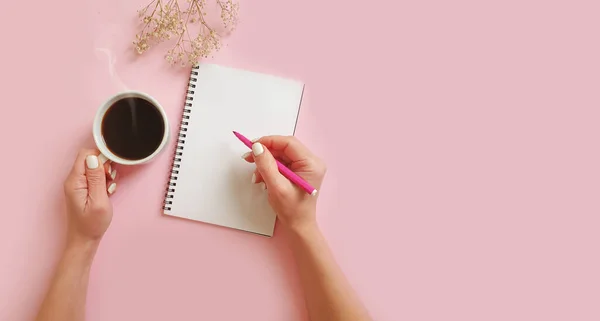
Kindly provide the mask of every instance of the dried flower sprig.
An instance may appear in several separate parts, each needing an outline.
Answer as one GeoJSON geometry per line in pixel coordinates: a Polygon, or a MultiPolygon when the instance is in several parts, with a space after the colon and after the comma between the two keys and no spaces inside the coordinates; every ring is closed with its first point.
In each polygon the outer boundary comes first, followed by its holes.
{"type": "MultiPolygon", "coordinates": [[[[178,0],[153,0],[150,4],[138,11],[139,17],[143,23],[143,27],[140,33],[136,35],[136,39],[133,43],[137,53],[142,54],[153,46],[166,40],[177,39],[174,47],[169,50],[165,57],[169,63],[184,66],[197,64],[201,58],[206,58],[215,51],[220,49],[222,35],[218,33],[216,28],[206,21],[207,9],[206,0],[180,0],[188,4],[183,10],[178,0]],[[196,31],[197,33],[190,31],[190,28],[196,31]]],[[[239,4],[234,0],[214,0],[220,13],[221,21],[224,26],[224,30],[230,32],[235,29],[238,19],[239,4]]]]}

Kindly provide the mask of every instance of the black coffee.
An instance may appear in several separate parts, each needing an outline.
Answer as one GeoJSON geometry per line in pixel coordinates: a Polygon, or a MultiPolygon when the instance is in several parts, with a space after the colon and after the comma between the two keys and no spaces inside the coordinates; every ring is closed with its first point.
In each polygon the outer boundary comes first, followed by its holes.
{"type": "Polygon", "coordinates": [[[136,160],[143,159],[149,156],[158,149],[164,136],[165,128],[162,116],[158,109],[148,101],[142,98],[125,98],[116,102],[107,110],[102,121],[101,130],[105,143],[109,150],[117,156],[129,160],[136,160]]]}

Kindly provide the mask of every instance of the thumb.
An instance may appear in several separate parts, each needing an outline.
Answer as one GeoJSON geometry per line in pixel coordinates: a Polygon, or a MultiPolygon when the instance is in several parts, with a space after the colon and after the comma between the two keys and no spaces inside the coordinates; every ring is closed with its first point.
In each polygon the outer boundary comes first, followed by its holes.
{"type": "Polygon", "coordinates": [[[285,182],[285,178],[280,174],[275,159],[269,151],[262,144],[257,142],[252,145],[252,150],[254,157],[255,163],[258,171],[262,177],[265,183],[270,190],[282,188],[285,182]]]}
{"type": "Polygon", "coordinates": [[[88,190],[88,194],[92,202],[98,202],[108,198],[106,183],[106,178],[103,164],[100,163],[99,158],[95,155],[88,155],[86,158],[86,175],[88,190]]]}

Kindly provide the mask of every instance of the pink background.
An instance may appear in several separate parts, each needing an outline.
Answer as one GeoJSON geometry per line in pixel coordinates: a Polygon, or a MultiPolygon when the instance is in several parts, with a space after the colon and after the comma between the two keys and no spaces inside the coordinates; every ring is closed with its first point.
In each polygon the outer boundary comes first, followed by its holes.
{"type": "MultiPolygon", "coordinates": [[[[599,6],[597,1],[346,1],[320,1],[242,0],[240,27],[214,59],[217,63],[304,80],[307,86],[296,135],[327,161],[330,170],[321,194],[319,222],[343,269],[376,320],[600,320],[599,216],[600,212],[599,91],[600,83],[599,6]]],[[[179,123],[188,70],[169,69],[162,59],[162,49],[136,60],[131,50],[136,12],[146,1],[13,1],[0,12],[2,103],[1,129],[3,182],[0,233],[0,320],[30,320],[38,308],[62,246],[64,228],[62,182],[79,147],[92,147],[91,124],[96,108],[111,94],[126,88],[147,91],[165,105],[173,128],[179,123]],[[113,55],[114,72],[111,76],[108,60],[102,48],[113,55]]],[[[93,265],[88,298],[88,320],[300,320],[305,318],[299,283],[280,229],[273,239],[163,216],[160,209],[170,162],[170,151],[145,167],[121,169],[118,192],[113,198],[116,215],[93,265]]]]}

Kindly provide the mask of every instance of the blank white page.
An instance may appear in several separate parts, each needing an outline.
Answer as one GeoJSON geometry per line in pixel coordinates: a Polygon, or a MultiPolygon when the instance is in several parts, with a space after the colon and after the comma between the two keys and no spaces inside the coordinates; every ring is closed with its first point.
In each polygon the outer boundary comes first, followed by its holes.
{"type": "Polygon", "coordinates": [[[293,135],[297,119],[304,87],[302,83],[277,77],[210,64],[201,64],[198,69],[194,88],[189,88],[194,92],[188,120],[187,131],[181,132],[186,135],[178,170],[171,195],[171,203],[164,213],[170,215],[238,229],[272,237],[276,216],[267,201],[267,194],[260,185],[250,183],[255,166],[244,161],[240,155],[251,150],[235,137],[232,131],[236,130],[250,139],[267,135],[293,135]]]}

